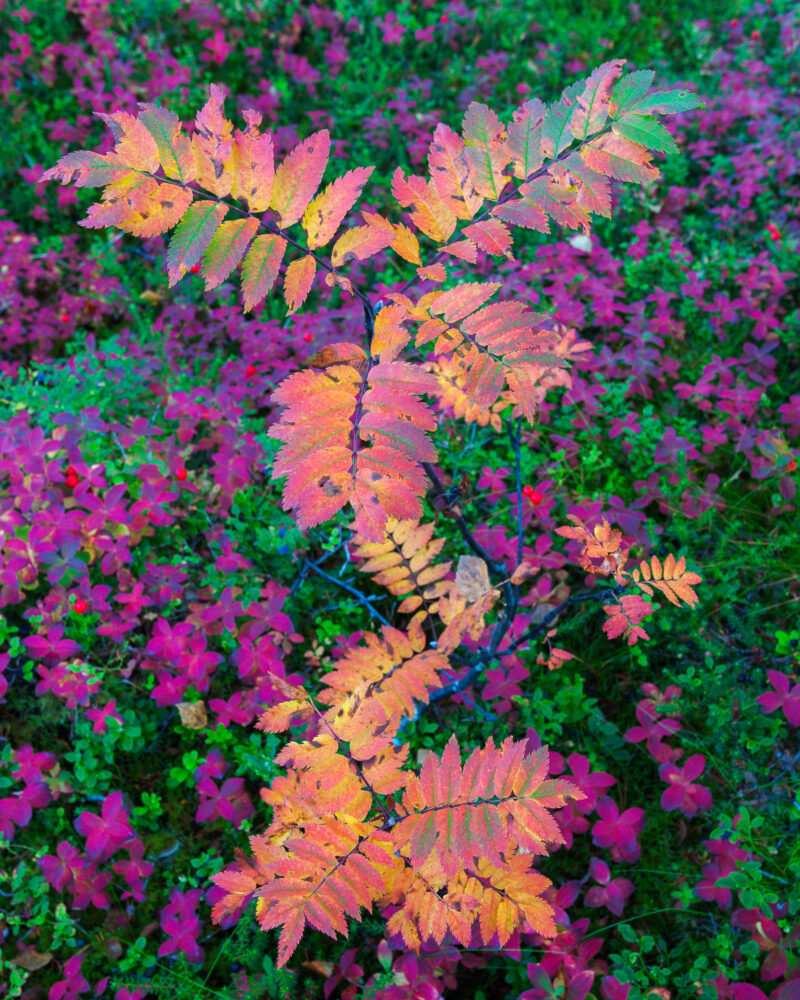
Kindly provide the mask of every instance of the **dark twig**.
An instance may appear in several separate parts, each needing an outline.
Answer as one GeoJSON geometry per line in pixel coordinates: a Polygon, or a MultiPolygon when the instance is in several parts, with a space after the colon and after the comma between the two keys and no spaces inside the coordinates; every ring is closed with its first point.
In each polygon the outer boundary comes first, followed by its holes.
{"type": "Polygon", "coordinates": [[[522,417],[518,417],[514,431],[508,424],[508,431],[515,457],[517,505],[518,547],[517,564],[521,564],[523,560],[523,538],[524,532],[522,516],[522,498],[521,465],[520,446],[522,417]]]}
{"type": "Polygon", "coordinates": [[[618,597],[626,588],[620,585],[609,588],[605,587],[598,590],[571,596],[566,600],[546,614],[538,624],[530,628],[517,639],[504,651],[504,655],[513,653],[521,646],[533,640],[546,631],[552,622],[569,607],[582,603],[593,601],[607,600],[611,597],[618,597]]]}
{"type": "MultiPolygon", "coordinates": [[[[498,563],[493,560],[485,549],[474,537],[463,515],[454,513],[453,518],[465,542],[474,553],[485,561],[491,570],[504,575],[505,567],[502,563],[498,563]]],[[[422,465],[435,488],[435,496],[444,496],[447,492],[433,465],[423,461],[422,465]]]]}
{"type": "Polygon", "coordinates": [[[444,686],[431,692],[429,696],[429,703],[434,703],[461,692],[472,685],[480,675],[484,667],[484,663],[480,663],[472,665],[467,672],[459,679],[455,680],[444,686]]]}
{"type": "MultiPolygon", "coordinates": [[[[294,595],[300,587],[312,566],[313,561],[306,557],[303,562],[293,583],[290,589],[290,596],[294,595]]],[[[334,548],[327,552],[317,560],[316,565],[318,565],[338,552],[345,545],[345,541],[341,540],[334,548]]]]}
{"type": "Polygon", "coordinates": [[[345,590],[353,596],[363,605],[385,626],[390,626],[390,622],[372,605],[372,601],[377,600],[378,596],[372,597],[368,597],[350,585],[343,581],[332,576],[323,570],[314,562],[307,560],[307,568],[326,580],[345,590]]]}
{"type": "MultiPolygon", "coordinates": [[[[503,651],[503,655],[509,655],[521,646],[533,640],[546,631],[554,619],[569,607],[582,603],[609,598],[612,595],[618,596],[625,588],[617,586],[570,597],[548,613],[540,623],[527,631],[503,651]]],[[[472,685],[480,676],[487,664],[494,659],[499,643],[490,642],[490,646],[476,654],[476,659],[462,677],[430,693],[428,703],[434,703],[464,690],[472,685]]]]}

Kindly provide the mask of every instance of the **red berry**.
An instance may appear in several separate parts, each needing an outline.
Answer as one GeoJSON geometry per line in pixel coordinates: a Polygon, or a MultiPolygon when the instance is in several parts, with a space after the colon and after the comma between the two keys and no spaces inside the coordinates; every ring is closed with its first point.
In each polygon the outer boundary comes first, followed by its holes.
{"type": "Polygon", "coordinates": [[[188,475],[186,468],[182,467],[177,469],[175,474],[177,479],[180,481],[183,481],[187,479],[188,475]]]}
{"type": "Polygon", "coordinates": [[[246,368],[246,374],[249,378],[256,374],[256,367],[250,363],[246,368]]]}
{"type": "Polygon", "coordinates": [[[70,465],[65,471],[65,474],[71,476],[77,476],[77,471],[74,466],[70,465]]]}
{"type": "Polygon", "coordinates": [[[529,501],[534,505],[538,505],[542,502],[544,498],[542,494],[538,490],[533,490],[528,497],[529,501]]]}
{"type": "Polygon", "coordinates": [[[730,23],[732,27],[736,28],[739,24],[739,19],[737,18],[733,18],[730,23]]]}
{"type": "Polygon", "coordinates": [[[760,30],[756,29],[752,31],[751,35],[751,39],[755,41],[759,40],[761,36],[759,31],[760,30]]]}
{"type": "Polygon", "coordinates": [[[67,312],[63,312],[59,317],[62,323],[66,323],[70,321],[70,314],[67,312]]]}
{"type": "Polygon", "coordinates": [[[84,614],[88,607],[86,601],[81,598],[77,598],[74,603],[74,611],[78,614],[84,614]]]}
{"type": "Polygon", "coordinates": [[[440,23],[447,23],[450,17],[446,14],[442,14],[439,19],[440,23]]]}
{"type": "Polygon", "coordinates": [[[199,263],[194,263],[189,269],[189,273],[195,274],[199,272],[200,271],[200,267],[199,263]]]}
{"type": "Polygon", "coordinates": [[[312,339],[312,335],[311,333],[308,333],[304,334],[303,339],[306,342],[310,342],[312,339]]]}
{"type": "Polygon", "coordinates": [[[67,474],[65,481],[67,486],[72,489],[79,484],[79,479],[77,475],[71,474],[67,474]]]}
{"type": "Polygon", "coordinates": [[[798,467],[798,463],[793,457],[789,462],[786,467],[786,472],[791,474],[795,472],[798,467]]]}
{"type": "Polygon", "coordinates": [[[533,493],[533,487],[528,484],[522,487],[522,492],[526,497],[533,493]]]}

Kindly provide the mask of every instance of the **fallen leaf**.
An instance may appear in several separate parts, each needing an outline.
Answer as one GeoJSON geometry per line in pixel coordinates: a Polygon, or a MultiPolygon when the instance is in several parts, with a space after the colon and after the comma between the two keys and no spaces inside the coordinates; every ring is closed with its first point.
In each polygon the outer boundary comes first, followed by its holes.
{"type": "Polygon", "coordinates": [[[535,575],[537,571],[535,566],[529,562],[524,561],[516,567],[509,581],[516,586],[535,575]]]}
{"type": "Polygon", "coordinates": [[[302,966],[326,978],[330,978],[333,974],[334,968],[334,963],[328,961],[315,960],[311,961],[306,961],[301,963],[302,966]]]}
{"type": "Polygon", "coordinates": [[[204,729],[207,725],[208,721],[205,703],[201,701],[191,703],[183,702],[177,704],[181,722],[185,726],[190,729],[197,730],[204,729]]]}
{"type": "Polygon", "coordinates": [[[30,972],[35,971],[48,965],[53,957],[51,952],[40,953],[33,947],[22,952],[16,958],[12,959],[9,963],[30,972]]]}
{"type": "Polygon", "coordinates": [[[481,557],[462,555],[459,559],[456,574],[456,585],[459,592],[467,601],[471,603],[480,599],[491,587],[487,565],[481,557]]]}

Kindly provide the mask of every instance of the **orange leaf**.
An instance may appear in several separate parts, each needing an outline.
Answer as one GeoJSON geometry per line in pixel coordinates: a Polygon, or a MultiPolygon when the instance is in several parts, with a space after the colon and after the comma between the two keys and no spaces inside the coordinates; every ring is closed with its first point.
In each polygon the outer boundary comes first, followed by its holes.
{"type": "Polygon", "coordinates": [[[227,212],[227,205],[209,201],[198,201],[191,205],[176,229],[170,241],[167,254],[168,276],[169,286],[172,287],[192,266],[200,261],[227,212]]]}
{"type": "Polygon", "coordinates": [[[432,265],[417,268],[417,275],[422,280],[432,280],[440,283],[446,280],[447,274],[444,264],[437,263],[432,265]]]}
{"type": "Polygon", "coordinates": [[[522,561],[516,568],[510,578],[510,582],[515,585],[519,585],[528,579],[536,575],[537,571],[535,565],[526,561],[522,561]]]}
{"type": "Polygon", "coordinates": [[[419,244],[415,234],[405,225],[398,223],[395,227],[395,237],[391,246],[399,256],[411,263],[418,265],[421,263],[419,244]]]}
{"type": "Polygon", "coordinates": [[[356,512],[356,529],[372,539],[381,535],[388,516],[403,518],[421,515],[420,497],[427,481],[420,462],[435,461],[436,454],[426,434],[437,424],[431,409],[417,397],[433,388],[434,380],[417,366],[395,361],[372,364],[363,375],[348,365],[334,365],[322,371],[309,370],[293,373],[273,393],[272,400],[286,407],[277,423],[272,426],[268,435],[284,442],[273,464],[273,478],[287,477],[283,495],[284,509],[295,509],[301,530],[323,522],[350,502],[356,512]]]}
{"type": "Polygon", "coordinates": [[[299,221],[316,191],[326,168],[330,147],[330,137],[328,130],[322,130],[313,134],[297,145],[277,168],[269,206],[280,214],[280,227],[285,228],[299,221]]]}
{"type": "Polygon", "coordinates": [[[261,120],[261,113],[246,109],[242,113],[248,127],[243,131],[238,129],[234,132],[229,164],[232,174],[232,182],[231,193],[233,197],[245,200],[251,213],[260,213],[268,208],[271,200],[275,175],[274,166],[273,140],[271,135],[260,133],[258,127],[261,120]]]}
{"type": "Polygon", "coordinates": [[[284,282],[284,294],[288,309],[287,315],[292,315],[305,300],[310,290],[316,271],[316,262],[313,256],[306,255],[293,261],[287,266],[284,282]]]}
{"type": "Polygon", "coordinates": [[[223,112],[224,92],[222,87],[212,84],[208,101],[195,118],[196,131],[192,138],[198,183],[205,189],[221,198],[231,193],[232,174],[224,168],[230,156],[232,144],[232,123],[226,119],[223,112]]]}
{"type": "Polygon", "coordinates": [[[662,565],[657,556],[652,556],[649,563],[642,560],[639,569],[633,569],[632,576],[640,590],[652,597],[655,588],[665,595],[670,602],[677,606],[684,602],[693,608],[699,599],[692,586],[702,582],[702,578],[694,572],[687,572],[685,560],[682,556],[678,561],[670,552],[662,565]]]}
{"type": "Polygon", "coordinates": [[[262,235],[255,239],[242,264],[242,287],[244,302],[244,311],[248,312],[263,299],[275,283],[287,244],[283,238],[277,235],[262,235]]]}
{"type": "Polygon", "coordinates": [[[400,205],[411,209],[410,215],[413,223],[426,235],[438,243],[442,243],[449,238],[455,228],[457,219],[452,211],[441,199],[433,184],[418,176],[412,175],[405,179],[401,168],[397,166],[392,179],[392,194],[400,205]]]}
{"type": "Polygon", "coordinates": [[[513,112],[513,120],[507,127],[507,148],[512,160],[515,176],[526,181],[534,171],[541,167],[543,160],[541,145],[541,135],[545,106],[543,102],[535,98],[525,102],[513,112]]]}
{"type": "Polygon", "coordinates": [[[396,359],[401,349],[408,343],[410,336],[408,332],[402,325],[403,320],[408,316],[406,310],[402,305],[393,304],[384,307],[377,313],[371,348],[371,353],[382,361],[392,361],[396,359]]]}
{"type": "Polygon", "coordinates": [[[464,235],[476,244],[481,250],[494,256],[502,256],[513,261],[510,249],[512,241],[510,233],[502,221],[495,219],[486,219],[464,228],[464,235]]]}
{"type": "Polygon", "coordinates": [[[461,240],[442,248],[442,252],[452,255],[471,263],[477,263],[477,247],[469,240],[461,240]]]}
{"type": "Polygon", "coordinates": [[[442,315],[445,321],[450,324],[456,323],[472,313],[490,299],[501,286],[501,282],[466,282],[439,294],[430,309],[431,315],[442,315]]]}
{"type": "Polygon", "coordinates": [[[474,189],[470,175],[470,166],[464,141],[458,134],[445,125],[440,123],[435,130],[428,154],[428,164],[431,177],[442,202],[461,220],[472,219],[483,203],[483,199],[474,189]]]}
{"type": "Polygon", "coordinates": [[[375,225],[367,225],[353,227],[342,234],[333,247],[331,257],[331,262],[334,267],[339,267],[353,259],[367,259],[393,243],[395,235],[391,227],[387,228],[375,225]]]}
{"type": "Polygon", "coordinates": [[[491,211],[491,215],[509,224],[548,233],[549,227],[546,216],[540,205],[528,198],[518,198],[494,207],[491,211]]]}
{"type": "Polygon", "coordinates": [[[610,132],[602,135],[581,147],[580,154],[586,164],[597,172],[618,180],[636,182],[642,184],[647,184],[660,178],[660,171],[651,163],[651,154],[643,147],[616,133],[610,132]]]}
{"type": "Polygon", "coordinates": [[[338,178],[322,192],[313,199],[306,209],[301,222],[306,233],[309,250],[326,245],[334,235],[340,224],[359,196],[374,167],[359,167],[338,178]]]}
{"type": "Polygon", "coordinates": [[[585,83],[584,89],[577,97],[577,107],[570,121],[570,128],[574,137],[583,141],[601,129],[608,117],[612,91],[625,63],[625,59],[616,59],[604,63],[595,69],[585,83]]]}
{"type": "Polygon", "coordinates": [[[308,360],[309,368],[324,369],[334,365],[349,365],[361,372],[365,369],[366,355],[364,351],[359,345],[346,342],[338,342],[324,346],[308,360]]]}
{"type": "Polygon", "coordinates": [[[505,143],[505,128],[495,112],[479,102],[472,102],[466,110],[462,125],[462,132],[465,143],[465,154],[470,166],[470,176],[475,192],[494,201],[498,200],[508,181],[502,172],[512,157],[505,143]]]}
{"type": "Polygon", "coordinates": [[[196,163],[190,140],[182,132],[182,125],[174,113],[163,107],[149,103],[139,104],[139,119],[152,136],[157,148],[159,161],[166,176],[183,184],[191,182],[196,176],[196,163]]]}

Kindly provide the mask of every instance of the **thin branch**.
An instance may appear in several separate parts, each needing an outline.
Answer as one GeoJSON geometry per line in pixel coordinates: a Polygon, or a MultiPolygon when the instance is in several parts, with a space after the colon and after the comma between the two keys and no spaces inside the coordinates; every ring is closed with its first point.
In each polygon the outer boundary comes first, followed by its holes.
{"type": "MultiPolygon", "coordinates": [[[[293,596],[302,584],[311,566],[312,561],[306,557],[298,572],[298,574],[291,587],[289,596],[293,596]]],[[[317,560],[317,565],[334,555],[345,545],[344,539],[338,543],[336,547],[326,553],[317,560]]]]}
{"type": "Polygon", "coordinates": [[[388,627],[390,623],[377,609],[373,607],[371,602],[380,598],[378,596],[368,597],[350,585],[343,581],[332,576],[323,570],[314,562],[307,560],[306,562],[307,568],[329,582],[343,589],[352,595],[363,605],[384,625],[388,627]]]}
{"type": "MultiPolygon", "coordinates": [[[[453,513],[453,518],[465,542],[476,555],[483,559],[492,570],[501,574],[505,573],[505,565],[494,561],[486,550],[474,537],[463,515],[453,513]]],[[[433,465],[423,461],[422,465],[435,488],[435,496],[445,496],[447,492],[433,465]]]]}
{"type": "MultiPolygon", "coordinates": [[[[621,593],[625,588],[617,586],[570,597],[546,615],[539,624],[530,629],[503,651],[503,655],[508,655],[516,651],[520,646],[530,642],[546,631],[554,619],[569,607],[594,600],[607,599],[609,595],[621,593]]],[[[495,658],[499,643],[491,642],[488,648],[477,653],[477,658],[462,677],[430,693],[429,704],[435,703],[454,694],[462,692],[478,680],[488,663],[495,658]]],[[[504,635],[513,620],[510,620],[508,626],[502,631],[504,635]]]]}
{"type": "Polygon", "coordinates": [[[515,431],[512,431],[511,426],[507,424],[509,435],[514,452],[515,458],[517,505],[518,544],[517,565],[521,564],[523,560],[523,538],[524,532],[522,516],[522,494],[521,471],[521,462],[520,449],[522,416],[517,419],[515,431]]]}
{"type": "Polygon", "coordinates": [[[508,649],[504,651],[504,655],[512,653],[521,646],[533,640],[546,631],[554,620],[569,607],[582,603],[594,601],[608,600],[612,596],[617,597],[624,592],[625,587],[619,585],[609,588],[605,587],[598,590],[571,596],[566,600],[546,614],[542,620],[537,625],[532,627],[510,645],[508,649]]]}

